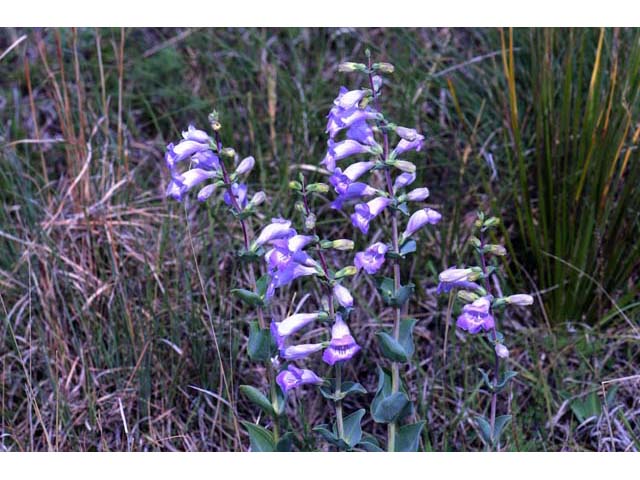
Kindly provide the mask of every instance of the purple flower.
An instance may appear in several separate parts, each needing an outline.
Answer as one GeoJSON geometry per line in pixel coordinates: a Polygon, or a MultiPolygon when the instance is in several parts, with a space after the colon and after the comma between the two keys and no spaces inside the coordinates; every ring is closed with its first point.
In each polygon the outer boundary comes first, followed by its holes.
{"type": "Polygon", "coordinates": [[[481,287],[477,284],[469,280],[469,276],[474,272],[469,268],[463,269],[459,269],[454,266],[447,269],[439,274],[439,279],[440,281],[437,288],[437,294],[446,293],[450,292],[454,288],[459,288],[471,290],[476,290],[481,287]]]}
{"type": "Polygon", "coordinates": [[[347,138],[350,139],[355,140],[362,144],[369,145],[375,145],[376,143],[373,133],[373,131],[366,121],[361,121],[353,124],[347,131],[347,138]]]}
{"type": "Polygon", "coordinates": [[[298,252],[304,248],[310,243],[314,242],[317,238],[313,236],[299,235],[296,234],[288,238],[287,245],[289,252],[298,252]]]}
{"type": "Polygon", "coordinates": [[[336,283],[333,288],[333,293],[335,297],[341,306],[345,308],[352,308],[354,301],[352,296],[348,289],[340,284],[336,283]]]}
{"type": "Polygon", "coordinates": [[[236,169],[235,173],[239,175],[245,174],[251,171],[253,168],[255,164],[255,159],[251,156],[249,156],[242,160],[236,169]]]}
{"type": "Polygon", "coordinates": [[[369,108],[363,109],[356,107],[345,109],[338,106],[335,106],[331,108],[328,116],[327,131],[332,139],[342,130],[360,122],[373,119],[377,119],[381,116],[378,113],[369,108]]]}
{"type": "Polygon", "coordinates": [[[382,266],[385,260],[385,255],[389,247],[385,244],[381,242],[376,242],[367,248],[365,251],[356,253],[354,263],[358,269],[363,269],[370,274],[375,274],[382,266]]]}
{"type": "MultiPolygon", "coordinates": [[[[243,210],[247,203],[247,185],[240,183],[233,183],[231,187],[231,191],[239,207],[243,210]]],[[[233,205],[229,191],[228,189],[224,194],[223,199],[226,204],[230,206],[233,205]]]]}
{"type": "Polygon", "coordinates": [[[495,327],[494,319],[490,312],[490,308],[491,304],[490,297],[485,296],[477,299],[474,302],[463,307],[463,312],[458,318],[456,322],[457,327],[476,335],[481,329],[487,331],[495,327]]]}
{"type": "Polygon", "coordinates": [[[287,369],[280,372],[276,377],[276,381],[285,394],[290,390],[306,384],[322,385],[323,380],[310,370],[297,368],[293,365],[289,365],[287,369]]]}
{"type": "Polygon", "coordinates": [[[402,139],[409,141],[415,141],[419,137],[421,136],[415,129],[411,128],[404,127],[398,126],[395,131],[402,139]]]}
{"type": "Polygon", "coordinates": [[[416,177],[415,173],[409,173],[405,172],[397,176],[394,182],[393,189],[394,193],[400,189],[405,187],[409,185],[415,181],[416,177]]]}
{"type": "Polygon", "coordinates": [[[193,187],[203,182],[216,176],[216,172],[212,171],[208,171],[201,169],[195,168],[184,172],[183,174],[174,176],[172,180],[169,184],[166,193],[167,196],[171,196],[176,200],[181,201],[183,195],[193,187]]]}
{"type": "Polygon", "coordinates": [[[410,141],[403,138],[399,141],[397,145],[391,154],[392,158],[395,158],[409,151],[413,150],[420,151],[423,145],[424,141],[424,136],[419,134],[418,133],[414,140],[410,141]]]}
{"type": "Polygon", "coordinates": [[[212,195],[216,188],[216,184],[214,183],[206,186],[201,189],[198,193],[197,197],[198,201],[203,202],[204,202],[212,195]]]}
{"type": "Polygon", "coordinates": [[[441,220],[442,216],[439,212],[429,208],[425,208],[415,212],[410,218],[406,228],[402,235],[402,242],[408,238],[414,233],[425,225],[428,224],[437,224],[441,220]]]}
{"type": "Polygon", "coordinates": [[[290,238],[296,234],[295,230],[291,228],[291,221],[280,218],[274,218],[270,224],[263,228],[263,229],[259,235],[253,242],[252,248],[256,248],[270,241],[283,238],[290,238]]]}
{"type": "Polygon", "coordinates": [[[345,87],[341,87],[339,93],[338,97],[334,101],[334,105],[344,109],[354,108],[366,94],[368,92],[364,90],[354,90],[348,91],[345,87]]]}
{"type": "Polygon", "coordinates": [[[195,153],[192,158],[193,165],[199,168],[210,170],[219,170],[220,168],[219,158],[215,153],[210,150],[206,150],[195,153]]]}
{"type": "Polygon", "coordinates": [[[421,187],[423,188],[418,188],[414,189],[407,193],[407,200],[412,201],[424,201],[429,195],[429,189],[425,187],[421,187]]]}
{"type": "Polygon", "coordinates": [[[392,201],[388,198],[384,197],[378,197],[366,203],[357,204],[355,208],[355,213],[351,217],[353,225],[361,230],[363,234],[368,234],[369,225],[370,221],[382,212],[392,201]]]}
{"type": "MultiPolygon", "coordinates": [[[[288,267],[292,262],[298,264],[310,267],[314,267],[318,264],[307,253],[301,250],[293,250],[289,244],[289,239],[284,238],[271,241],[271,243],[274,247],[265,254],[265,259],[269,267],[269,272],[281,271],[288,267]]],[[[295,242],[292,242],[292,246],[296,247],[295,242]]],[[[294,236],[290,238],[296,238],[294,236]]]]}
{"type": "Polygon", "coordinates": [[[279,348],[282,348],[287,337],[303,328],[325,314],[321,312],[311,313],[295,314],[286,318],[280,322],[271,322],[270,328],[271,334],[279,348]]]}
{"type": "Polygon", "coordinates": [[[317,343],[315,344],[304,344],[286,347],[280,349],[280,354],[284,359],[289,360],[294,360],[306,358],[310,355],[323,349],[325,344],[321,343],[317,343]]]}
{"type": "Polygon", "coordinates": [[[167,151],[165,155],[165,160],[167,165],[170,170],[174,169],[176,164],[192,156],[197,153],[206,151],[210,148],[208,143],[202,143],[191,140],[183,140],[177,145],[170,143],[167,147],[167,151]]]}
{"type": "Polygon", "coordinates": [[[194,141],[201,143],[210,143],[210,137],[205,131],[197,129],[194,125],[189,125],[187,131],[182,131],[182,135],[185,140],[189,140],[194,141]]]}
{"type": "Polygon", "coordinates": [[[266,297],[268,299],[272,298],[276,288],[279,288],[288,284],[294,280],[302,276],[315,275],[319,274],[318,267],[312,267],[293,262],[290,262],[287,266],[280,270],[275,271],[271,276],[271,280],[267,288],[266,297]]]}
{"type": "Polygon", "coordinates": [[[370,146],[362,144],[354,140],[348,139],[337,143],[330,139],[328,143],[328,151],[321,163],[323,165],[331,172],[335,171],[336,162],[353,155],[364,153],[371,153],[372,150],[370,146]]]}
{"type": "Polygon", "coordinates": [[[332,334],[329,346],[323,353],[323,360],[327,363],[332,366],[337,362],[343,362],[351,359],[361,348],[355,341],[347,325],[342,319],[341,314],[336,314],[336,319],[332,329],[332,334]]]}

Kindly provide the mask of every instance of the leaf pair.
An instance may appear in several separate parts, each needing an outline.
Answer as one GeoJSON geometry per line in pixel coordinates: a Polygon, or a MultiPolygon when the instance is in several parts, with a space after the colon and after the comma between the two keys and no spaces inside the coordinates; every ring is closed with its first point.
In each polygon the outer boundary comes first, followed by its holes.
{"type": "Polygon", "coordinates": [[[415,350],[413,340],[413,330],[417,321],[416,319],[405,319],[400,322],[399,335],[397,340],[387,332],[378,332],[376,335],[378,338],[381,350],[384,356],[394,362],[408,362],[411,358],[415,350]]]}
{"type": "Polygon", "coordinates": [[[415,286],[413,283],[401,286],[396,292],[394,280],[388,277],[377,278],[378,289],[386,305],[398,308],[402,307],[408,300],[413,293],[415,286]]]}

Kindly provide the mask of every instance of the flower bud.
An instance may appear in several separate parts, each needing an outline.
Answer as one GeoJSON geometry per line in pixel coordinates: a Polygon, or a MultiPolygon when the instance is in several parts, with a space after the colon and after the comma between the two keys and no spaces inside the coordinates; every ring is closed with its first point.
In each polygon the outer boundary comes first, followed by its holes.
{"type": "Polygon", "coordinates": [[[295,210],[301,213],[306,213],[306,209],[303,202],[301,201],[297,201],[294,206],[295,210]]]}
{"type": "Polygon", "coordinates": [[[220,153],[224,156],[230,158],[234,158],[236,154],[235,150],[233,148],[229,147],[226,147],[222,149],[220,153]]]}
{"type": "Polygon", "coordinates": [[[306,188],[307,191],[310,192],[326,193],[329,191],[329,187],[327,184],[323,183],[312,183],[314,184],[309,184],[306,188]]]}
{"type": "Polygon", "coordinates": [[[221,124],[219,120],[219,116],[218,112],[215,110],[209,114],[208,119],[213,131],[219,131],[221,127],[221,124]]]}
{"type": "Polygon", "coordinates": [[[490,217],[483,222],[483,226],[486,227],[494,227],[499,225],[500,224],[500,220],[496,217],[490,217]]]}
{"type": "Polygon", "coordinates": [[[296,181],[290,181],[289,183],[289,187],[291,190],[300,191],[302,190],[302,185],[300,182],[296,181]]]}
{"type": "Polygon", "coordinates": [[[372,68],[379,71],[383,73],[393,73],[395,69],[395,68],[391,63],[383,62],[373,63],[372,68]]]}
{"type": "Polygon", "coordinates": [[[249,204],[250,207],[255,207],[263,203],[266,199],[266,195],[263,191],[259,191],[254,194],[249,204]]]}
{"type": "Polygon", "coordinates": [[[358,269],[354,266],[347,266],[335,273],[335,279],[339,279],[348,276],[352,276],[356,274],[358,269]]]}
{"type": "Polygon", "coordinates": [[[504,256],[508,253],[507,252],[504,246],[496,244],[490,244],[492,245],[487,245],[484,247],[484,251],[488,253],[491,253],[497,256],[504,256]]]}
{"type": "Polygon", "coordinates": [[[358,71],[365,71],[367,66],[361,63],[349,62],[344,62],[340,64],[339,63],[338,70],[341,72],[348,73],[358,71]]]}
{"type": "Polygon", "coordinates": [[[397,135],[406,140],[411,142],[412,141],[416,140],[418,137],[418,133],[415,129],[411,128],[403,127],[400,126],[395,128],[395,131],[397,135]]]}
{"type": "Polygon", "coordinates": [[[471,292],[464,290],[459,290],[457,293],[457,297],[463,301],[469,303],[471,303],[480,298],[480,296],[472,292],[471,292]]]}
{"type": "Polygon", "coordinates": [[[504,359],[509,357],[509,351],[507,347],[503,344],[498,342],[495,346],[495,351],[498,356],[499,357],[504,359]]]}
{"type": "Polygon", "coordinates": [[[534,300],[532,296],[527,294],[516,294],[506,297],[506,303],[513,305],[526,306],[532,305],[534,300]]]}
{"type": "Polygon", "coordinates": [[[309,231],[314,229],[316,224],[316,218],[315,214],[311,213],[305,218],[305,222],[304,224],[305,230],[309,231]]]}
{"type": "Polygon", "coordinates": [[[429,196],[429,192],[428,188],[424,187],[420,188],[417,188],[409,192],[406,196],[408,201],[423,201],[429,196]]]}
{"type": "Polygon", "coordinates": [[[416,167],[412,162],[401,160],[397,160],[393,162],[393,166],[394,166],[400,170],[405,172],[412,173],[416,171],[416,167]]]}
{"type": "Polygon", "coordinates": [[[352,240],[344,239],[339,239],[331,242],[331,246],[328,248],[332,248],[338,250],[345,251],[352,250],[354,247],[354,243],[352,240]]]}
{"type": "Polygon", "coordinates": [[[476,248],[480,248],[482,244],[481,243],[480,239],[479,239],[475,236],[471,236],[469,239],[470,244],[476,248]]]}
{"type": "Polygon", "coordinates": [[[255,164],[255,159],[251,156],[249,156],[242,160],[236,169],[235,173],[239,175],[245,174],[250,172],[253,168],[255,164]]]}
{"type": "Polygon", "coordinates": [[[379,92],[383,82],[382,78],[378,75],[374,75],[372,78],[372,81],[374,89],[376,93],[379,92]]]}
{"type": "Polygon", "coordinates": [[[453,268],[449,268],[439,274],[439,281],[444,282],[450,283],[464,281],[469,281],[469,277],[474,271],[470,268],[461,269],[453,268]]]}

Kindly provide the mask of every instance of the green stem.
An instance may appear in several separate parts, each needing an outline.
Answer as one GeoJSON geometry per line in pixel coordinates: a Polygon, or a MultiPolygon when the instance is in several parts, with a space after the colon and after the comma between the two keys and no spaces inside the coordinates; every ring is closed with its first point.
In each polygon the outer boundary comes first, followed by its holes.
{"type": "MultiPolygon", "coordinates": [[[[274,406],[277,402],[277,394],[275,381],[274,377],[273,366],[268,359],[266,362],[266,375],[269,383],[270,399],[274,406]]],[[[246,221],[241,218],[240,223],[242,229],[244,246],[247,252],[250,248],[249,229],[246,221]]],[[[249,263],[249,281],[251,289],[255,292],[257,289],[257,284],[253,264],[249,263]]],[[[273,435],[276,443],[279,438],[279,419],[277,413],[272,414],[273,430],[273,435]]],[[[258,323],[261,331],[267,328],[262,307],[258,306],[257,311],[258,323]]],[[[229,176],[225,166],[221,154],[220,156],[220,163],[223,179],[227,185],[231,185],[229,176]]],[[[240,214],[242,210],[229,186],[229,197],[235,211],[240,214]]],[[[220,153],[222,145],[218,130],[214,132],[218,153],[220,153]]]]}
{"type": "MultiPolygon", "coordinates": [[[[342,400],[336,400],[336,421],[338,433],[339,438],[344,439],[343,411],[342,406],[342,400]]],[[[342,374],[342,367],[339,361],[336,365],[336,381],[335,392],[336,396],[339,396],[341,392],[342,374]]]]}

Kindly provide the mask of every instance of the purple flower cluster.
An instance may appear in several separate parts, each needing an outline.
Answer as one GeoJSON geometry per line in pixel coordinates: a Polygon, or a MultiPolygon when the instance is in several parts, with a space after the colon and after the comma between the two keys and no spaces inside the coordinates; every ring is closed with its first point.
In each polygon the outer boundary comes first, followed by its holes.
{"type": "Polygon", "coordinates": [[[321,266],[305,252],[304,248],[316,240],[314,236],[299,235],[291,226],[291,221],[279,218],[273,219],[270,224],[264,227],[260,234],[252,244],[252,250],[256,250],[260,247],[269,243],[271,247],[265,255],[270,280],[266,293],[267,300],[273,297],[275,289],[289,284],[298,277],[312,275],[324,275],[321,266]]]}
{"type": "MultiPolygon", "coordinates": [[[[166,191],[166,195],[178,201],[182,200],[185,194],[195,187],[210,180],[217,180],[200,189],[197,195],[199,201],[204,202],[213,194],[217,187],[225,183],[223,170],[219,156],[214,151],[218,148],[206,132],[189,125],[188,130],[181,133],[183,138],[176,146],[172,143],[166,146],[165,163],[171,174],[171,180],[166,191]],[[189,160],[189,167],[181,173],[178,166],[189,160]]],[[[254,157],[247,157],[240,162],[232,176],[234,180],[229,190],[224,191],[223,200],[227,205],[234,206],[234,202],[240,210],[244,209],[248,205],[247,186],[243,183],[238,183],[235,179],[240,175],[248,174],[254,168],[255,162],[254,157]]],[[[263,192],[257,192],[257,196],[264,196],[263,192]]],[[[254,204],[259,203],[253,200],[254,204]]]]}
{"type": "MultiPolygon", "coordinates": [[[[329,316],[324,312],[316,312],[305,314],[296,314],[286,318],[282,322],[271,322],[271,334],[275,341],[281,357],[289,361],[305,359],[311,355],[324,349],[323,360],[329,365],[350,360],[361,348],[354,339],[347,325],[340,314],[336,314],[336,319],[332,328],[331,340],[327,343],[316,343],[292,345],[287,345],[289,338],[295,333],[319,319],[325,319],[329,316]]],[[[301,369],[290,364],[287,368],[278,374],[276,380],[278,384],[285,393],[293,389],[306,384],[322,384],[323,380],[311,370],[301,369]]]]}
{"type": "MultiPolygon", "coordinates": [[[[348,90],[342,87],[328,115],[327,131],[329,135],[328,150],[321,164],[325,166],[332,174],[329,180],[337,195],[332,204],[332,208],[341,209],[346,201],[378,195],[367,203],[357,203],[351,218],[353,225],[364,234],[368,234],[370,222],[389,206],[398,204],[404,201],[424,201],[429,195],[428,188],[418,188],[398,198],[394,198],[398,191],[406,187],[415,180],[415,164],[397,158],[411,150],[420,151],[424,142],[424,136],[411,128],[395,126],[394,130],[400,138],[395,148],[389,154],[387,159],[380,156],[387,153],[375,139],[375,133],[385,119],[366,100],[372,94],[371,90],[348,90]],[[395,166],[404,172],[396,177],[393,187],[393,192],[385,193],[358,179],[374,169],[391,166],[395,166]],[[336,162],[361,154],[373,156],[372,160],[356,162],[342,170],[336,166],[336,162]],[[335,137],[346,129],[346,139],[336,142],[335,137]]],[[[424,225],[437,223],[442,217],[439,213],[429,207],[414,213],[403,235],[403,241],[424,225]]]]}

